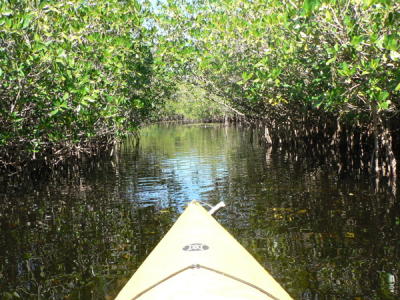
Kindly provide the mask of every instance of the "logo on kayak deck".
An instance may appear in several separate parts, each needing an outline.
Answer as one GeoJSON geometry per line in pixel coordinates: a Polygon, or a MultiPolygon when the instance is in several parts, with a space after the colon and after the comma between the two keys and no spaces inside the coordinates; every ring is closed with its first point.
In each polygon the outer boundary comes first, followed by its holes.
{"type": "Polygon", "coordinates": [[[209,249],[209,246],[201,243],[192,243],[187,245],[182,248],[185,251],[204,251],[209,249]]]}

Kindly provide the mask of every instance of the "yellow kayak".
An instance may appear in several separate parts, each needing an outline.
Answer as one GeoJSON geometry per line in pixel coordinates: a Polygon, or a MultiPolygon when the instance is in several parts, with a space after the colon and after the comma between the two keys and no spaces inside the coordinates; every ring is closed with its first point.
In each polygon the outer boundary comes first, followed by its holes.
{"type": "Polygon", "coordinates": [[[136,299],[145,300],[149,299],[153,300],[208,299],[222,300],[247,299],[251,300],[266,299],[283,300],[292,299],[289,295],[280,285],[204,208],[197,201],[192,201],[167,233],[134,274],[117,296],[115,300],[131,300],[136,299]]]}

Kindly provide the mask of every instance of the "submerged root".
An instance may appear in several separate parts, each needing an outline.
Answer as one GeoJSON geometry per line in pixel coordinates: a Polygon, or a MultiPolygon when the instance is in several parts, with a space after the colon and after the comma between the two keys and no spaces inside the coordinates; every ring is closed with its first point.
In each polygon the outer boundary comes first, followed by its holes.
{"type": "Polygon", "coordinates": [[[104,138],[76,144],[69,142],[43,145],[40,151],[36,152],[31,150],[25,144],[13,144],[2,148],[0,155],[0,175],[11,177],[18,175],[25,175],[29,176],[38,172],[42,174],[51,172],[54,169],[70,161],[83,158],[81,157],[93,157],[103,153],[110,153],[112,150],[115,143],[115,139],[110,137],[102,137],[104,138]]]}

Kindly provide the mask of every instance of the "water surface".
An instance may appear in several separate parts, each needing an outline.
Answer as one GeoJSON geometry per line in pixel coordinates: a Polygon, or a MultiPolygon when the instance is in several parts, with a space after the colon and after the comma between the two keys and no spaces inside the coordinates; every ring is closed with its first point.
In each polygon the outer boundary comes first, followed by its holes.
{"type": "Polygon", "coordinates": [[[93,162],[81,162],[79,168],[72,168],[53,179],[38,180],[34,183],[25,182],[22,186],[3,186],[0,201],[0,296],[4,299],[112,299],[142,261],[170,227],[190,200],[195,199],[212,205],[224,200],[228,207],[216,217],[273,275],[295,299],[399,299],[400,235],[400,208],[393,189],[377,188],[367,176],[338,176],[336,171],[328,165],[319,164],[316,159],[301,157],[292,150],[282,148],[270,149],[259,143],[254,132],[240,127],[206,124],[172,125],[151,125],[142,130],[140,141],[132,138],[119,145],[113,155],[93,162]]]}

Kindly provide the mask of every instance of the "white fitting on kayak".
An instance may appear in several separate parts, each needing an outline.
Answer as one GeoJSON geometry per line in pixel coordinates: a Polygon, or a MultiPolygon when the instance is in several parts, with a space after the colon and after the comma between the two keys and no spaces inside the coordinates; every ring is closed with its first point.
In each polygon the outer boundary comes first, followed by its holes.
{"type": "Polygon", "coordinates": [[[216,205],[213,207],[208,211],[210,215],[212,215],[218,211],[220,209],[226,206],[224,202],[222,201],[220,202],[216,205]]]}

